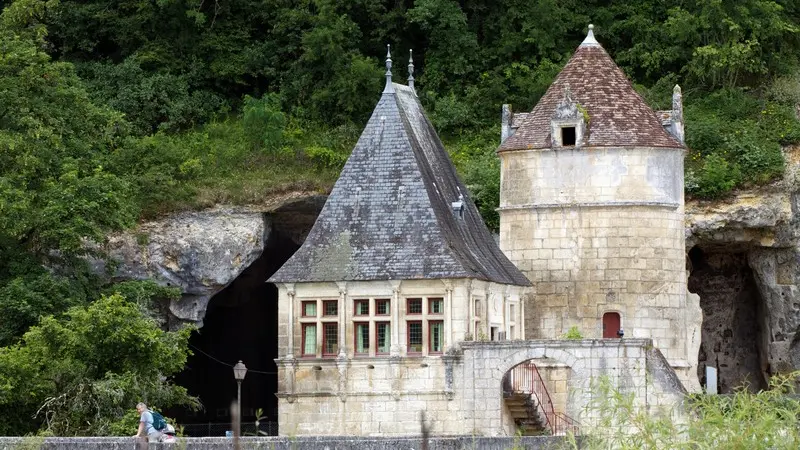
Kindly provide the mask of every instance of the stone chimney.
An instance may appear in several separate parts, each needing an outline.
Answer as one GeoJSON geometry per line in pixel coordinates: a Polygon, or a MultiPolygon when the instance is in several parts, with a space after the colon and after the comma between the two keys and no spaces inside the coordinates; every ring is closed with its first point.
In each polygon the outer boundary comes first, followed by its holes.
{"type": "Polygon", "coordinates": [[[684,123],[683,115],[682,94],[680,86],[676,84],[673,90],[672,103],[672,108],[670,120],[670,126],[668,130],[681,144],[685,144],[684,123]]]}
{"type": "Polygon", "coordinates": [[[502,104],[501,121],[501,144],[513,134],[512,125],[512,113],[510,104],[502,104]]]}

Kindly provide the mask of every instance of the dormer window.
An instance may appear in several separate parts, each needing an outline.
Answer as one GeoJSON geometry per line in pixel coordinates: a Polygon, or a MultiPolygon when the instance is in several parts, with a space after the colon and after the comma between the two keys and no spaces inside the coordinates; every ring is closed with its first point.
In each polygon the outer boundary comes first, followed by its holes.
{"type": "Polygon", "coordinates": [[[551,143],[554,148],[563,147],[578,147],[584,144],[585,134],[588,123],[587,114],[572,97],[568,86],[565,86],[563,96],[552,114],[550,123],[551,131],[551,143]]]}
{"type": "Polygon", "coordinates": [[[563,146],[574,146],[576,143],[576,129],[573,125],[568,127],[561,127],[561,142],[563,146]]]}

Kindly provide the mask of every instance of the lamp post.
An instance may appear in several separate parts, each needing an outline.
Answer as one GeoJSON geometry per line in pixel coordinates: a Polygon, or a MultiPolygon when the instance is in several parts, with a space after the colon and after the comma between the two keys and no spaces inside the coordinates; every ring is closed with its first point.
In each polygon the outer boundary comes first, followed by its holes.
{"type": "Polygon", "coordinates": [[[234,376],[237,382],[237,413],[238,419],[237,430],[237,435],[241,435],[241,424],[242,420],[241,415],[241,384],[245,377],[247,372],[246,366],[245,366],[240,359],[237,364],[233,368],[234,376]]]}

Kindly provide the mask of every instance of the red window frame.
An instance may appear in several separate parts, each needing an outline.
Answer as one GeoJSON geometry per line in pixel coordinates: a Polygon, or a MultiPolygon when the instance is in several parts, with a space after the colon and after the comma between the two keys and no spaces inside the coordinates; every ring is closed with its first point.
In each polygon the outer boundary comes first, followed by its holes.
{"type": "Polygon", "coordinates": [[[433,298],[428,298],[428,314],[434,314],[436,315],[443,314],[444,310],[444,299],[440,297],[431,297],[433,298]],[[432,306],[434,302],[436,302],[440,303],[441,307],[439,312],[433,312],[433,310],[432,306]]]}
{"type": "Polygon", "coordinates": [[[338,300],[324,300],[322,303],[322,310],[323,308],[322,315],[324,317],[333,317],[338,316],[338,300]],[[331,304],[334,304],[336,307],[336,312],[333,314],[328,314],[328,311],[327,306],[331,304]]]}
{"type": "Polygon", "coordinates": [[[367,299],[356,299],[358,300],[354,300],[354,316],[358,316],[363,317],[369,316],[370,310],[370,301],[367,299]],[[360,313],[359,310],[359,305],[363,305],[361,304],[366,304],[366,313],[360,313]]]}
{"type": "Polygon", "coordinates": [[[407,298],[406,313],[408,315],[421,315],[423,307],[422,308],[423,303],[422,298],[407,298]],[[411,304],[412,302],[417,303],[418,301],[419,305],[419,312],[411,312],[411,304]]]}
{"type": "Polygon", "coordinates": [[[376,299],[375,302],[375,315],[378,316],[386,316],[390,315],[391,311],[390,306],[391,304],[389,299],[376,299]],[[386,306],[386,312],[384,313],[379,313],[380,308],[378,306],[383,304],[387,305],[386,306]]]}
{"type": "Polygon", "coordinates": [[[417,355],[422,354],[423,350],[424,342],[424,331],[421,320],[416,321],[407,321],[406,336],[407,334],[407,353],[417,355]],[[419,325],[420,329],[420,334],[419,351],[412,351],[411,339],[411,324],[415,325],[419,325]]]}
{"type": "MultiPolygon", "coordinates": [[[[305,353],[306,345],[305,346],[306,340],[306,334],[307,336],[306,329],[312,326],[317,327],[317,323],[301,323],[302,328],[301,347],[301,357],[316,357],[317,346],[316,341],[314,345],[315,353],[311,354],[305,353]]],[[[315,331],[315,342],[317,337],[317,333],[315,331]]]]}
{"type": "Polygon", "coordinates": [[[371,342],[369,322],[354,322],[353,334],[354,338],[353,344],[354,354],[359,356],[363,356],[368,355],[370,350],[369,346],[371,342]],[[358,352],[358,348],[357,344],[358,340],[358,325],[363,325],[367,327],[367,337],[366,342],[367,346],[366,351],[362,352],[358,352]]]}
{"type": "Polygon", "coordinates": [[[339,346],[339,336],[338,323],[334,322],[330,322],[326,323],[322,323],[322,356],[336,356],[338,352],[339,346]],[[333,329],[335,333],[336,337],[336,348],[332,350],[329,348],[327,338],[327,332],[329,329],[333,329]]]}
{"type": "Polygon", "coordinates": [[[444,320],[434,320],[432,321],[428,321],[428,354],[442,354],[444,346],[444,320]],[[431,329],[433,324],[439,324],[441,327],[442,333],[440,345],[440,350],[436,351],[433,350],[434,346],[433,345],[432,334],[431,329]]]}
{"type": "Polygon", "coordinates": [[[374,337],[375,353],[377,355],[384,355],[389,354],[389,350],[391,345],[391,322],[387,321],[383,321],[379,322],[375,322],[375,339],[374,337]],[[379,333],[379,325],[388,325],[387,339],[389,343],[389,346],[387,346],[387,351],[383,352],[379,351],[380,346],[378,341],[379,333]]]}
{"type": "Polygon", "coordinates": [[[316,305],[316,300],[311,300],[313,301],[302,301],[301,304],[301,317],[317,317],[316,315],[314,316],[306,315],[306,305],[312,304],[316,305]]]}

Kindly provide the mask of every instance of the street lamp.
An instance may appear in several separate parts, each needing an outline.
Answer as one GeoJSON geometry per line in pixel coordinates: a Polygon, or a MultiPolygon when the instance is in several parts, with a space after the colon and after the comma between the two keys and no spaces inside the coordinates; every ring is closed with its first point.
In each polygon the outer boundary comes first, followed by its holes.
{"type": "Polygon", "coordinates": [[[245,377],[247,372],[246,366],[245,366],[240,359],[237,364],[233,368],[234,376],[237,382],[237,404],[238,428],[238,434],[241,435],[241,424],[242,420],[241,415],[241,384],[245,377]]]}

